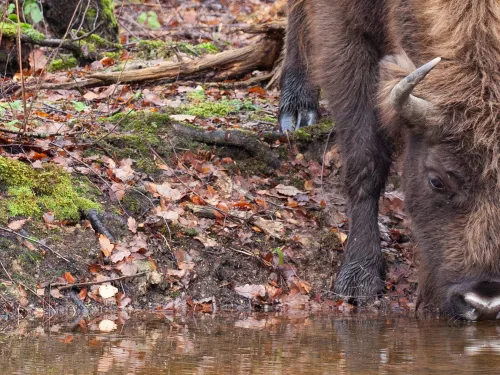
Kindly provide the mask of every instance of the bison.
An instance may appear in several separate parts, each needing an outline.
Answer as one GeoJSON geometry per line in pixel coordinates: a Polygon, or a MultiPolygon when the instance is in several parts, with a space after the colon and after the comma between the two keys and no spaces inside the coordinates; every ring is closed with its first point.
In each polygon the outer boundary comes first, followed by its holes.
{"type": "Polygon", "coordinates": [[[380,293],[383,288],[384,266],[377,223],[379,194],[383,191],[395,149],[401,146],[403,157],[403,185],[406,206],[420,253],[419,286],[417,306],[433,306],[452,316],[469,320],[500,319],[500,126],[500,0],[289,0],[289,16],[280,105],[279,121],[283,131],[314,123],[318,117],[318,86],[322,89],[334,118],[341,152],[345,190],[348,199],[349,237],[344,258],[333,289],[340,295],[362,300],[380,293]]]}

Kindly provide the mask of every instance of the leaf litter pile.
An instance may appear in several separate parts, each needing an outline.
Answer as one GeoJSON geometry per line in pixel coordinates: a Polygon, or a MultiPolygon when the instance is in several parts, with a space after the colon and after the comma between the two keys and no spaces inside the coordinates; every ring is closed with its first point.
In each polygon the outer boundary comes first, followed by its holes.
{"type": "MultiPolygon", "coordinates": [[[[4,79],[0,109],[3,119],[0,135],[0,308],[7,315],[19,312],[53,313],[75,305],[80,309],[118,308],[124,313],[138,308],[170,313],[193,311],[211,313],[223,309],[254,310],[330,310],[350,312],[355,307],[330,292],[349,234],[340,185],[340,162],[334,134],[326,124],[296,137],[277,134],[276,116],[279,91],[265,87],[265,82],[254,85],[240,85],[237,80],[213,84],[207,76],[185,81],[159,81],[137,84],[113,84],[99,88],[27,90],[25,111],[21,90],[5,90],[18,85],[19,75],[4,79]],[[226,137],[251,134],[266,152],[257,152],[252,145],[213,140],[210,135],[223,130],[226,137]],[[33,171],[33,181],[14,175],[28,165],[33,171]],[[61,204],[52,204],[50,195],[68,198],[61,204]]],[[[282,2],[248,1],[214,1],[166,2],[165,11],[135,23],[129,19],[143,10],[140,4],[118,7],[114,10],[123,26],[121,42],[129,47],[117,58],[107,57],[78,68],[47,73],[43,66],[49,62],[50,50],[36,48],[30,57],[38,68],[25,72],[26,87],[71,83],[97,71],[110,71],[124,63],[133,65],[141,54],[136,38],[172,40],[173,59],[190,60],[210,51],[192,49],[204,43],[219,51],[253,44],[254,36],[233,29],[279,18],[282,2]]],[[[383,251],[387,262],[386,294],[375,304],[399,311],[413,310],[416,289],[414,247],[410,239],[396,171],[381,202],[380,228],[383,251]]],[[[242,79],[256,78],[265,73],[256,71],[242,79]]],[[[156,56],[150,56],[145,63],[154,65],[156,56]]]]}

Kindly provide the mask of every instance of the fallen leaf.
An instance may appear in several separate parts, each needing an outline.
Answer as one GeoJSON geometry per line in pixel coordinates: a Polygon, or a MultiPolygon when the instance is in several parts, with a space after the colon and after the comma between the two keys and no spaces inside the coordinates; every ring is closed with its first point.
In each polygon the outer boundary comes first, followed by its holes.
{"type": "Polygon", "coordinates": [[[296,293],[289,293],[291,294],[283,295],[280,299],[282,304],[290,308],[304,310],[307,306],[309,302],[309,296],[307,295],[296,293]]]}
{"type": "Polygon", "coordinates": [[[179,114],[177,115],[171,115],[168,117],[172,120],[177,121],[185,121],[190,122],[196,119],[196,116],[191,115],[187,115],[179,114]]]}
{"type": "Polygon", "coordinates": [[[98,291],[99,291],[99,295],[104,299],[113,297],[114,296],[118,293],[118,289],[110,284],[102,284],[101,286],[100,284],[98,291]]]}
{"type": "Polygon", "coordinates": [[[74,277],[72,276],[70,272],[65,272],[63,275],[64,280],[66,280],[69,284],[73,284],[75,281],[74,277]]]}
{"type": "Polygon", "coordinates": [[[51,297],[54,298],[58,299],[61,298],[65,298],[61,294],[59,289],[51,289],[50,292],[51,297]]]}
{"type": "Polygon", "coordinates": [[[16,220],[11,222],[7,225],[10,230],[16,231],[22,228],[24,225],[29,219],[23,219],[21,220],[16,220]]]}
{"type": "Polygon", "coordinates": [[[60,341],[64,343],[65,344],[71,344],[74,338],[74,336],[72,335],[68,335],[63,339],[60,341]]]}
{"type": "Polygon", "coordinates": [[[213,239],[206,236],[198,235],[200,236],[196,236],[193,238],[201,242],[204,246],[206,248],[216,247],[219,246],[218,242],[213,239]]]}
{"type": "Polygon", "coordinates": [[[330,230],[335,233],[339,240],[341,244],[343,244],[345,243],[347,239],[347,235],[343,232],[341,231],[337,228],[331,228],[330,230]]]}
{"type": "Polygon", "coordinates": [[[171,201],[175,201],[179,200],[182,196],[182,194],[179,190],[171,188],[170,184],[166,183],[161,184],[163,185],[156,185],[156,192],[161,195],[161,196],[170,200],[171,201]]]}
{"type": "Polygon", "coordinates": [[[110,260],[114,263],[116,263],[128,257],[131,253],[131,252],[126,249],[122,248],[118,249],[120,250],[116,249],[110,257],[110,260]]]}
{"type": "Polygon", "coordinates": [[[133,263],[123,263],[116,267],[117,269],[121,271],[121,273],[125,276],[132,276],[138,273],[138,269],[139,270],[137,265],[133,263]]]}
{"type": "Polygon", "coordinates": [[[273,220],[268,220],[258,217],[253,219],[252,223],[263,231],[267,234],[275,238],[282,239],[285,233],[285,228],[283,223],[279,221],[273,220]]]}
{"type": "Polygon", "coordinates": [[[104,256],[109,257],[112,253],[115,246],[115,244],[111,243],[111,242],[105,235],[101,234],[99,234],[99,242],[101,249],[102,253],[103,251],[104,256]]]}
{"type": "Polygon", "coordinates": [[[130,216],[127,220],[128,227],[131,232],[135,234],[137,231],[137,224],[136,220],[132,217],[130,216]]]}
{"type": "Polygon", "coordinates": [[[116,329],[117,329],[117,325],[111,320],[107,319],[103,319],[99,324],[99,330],[103,332],[110,332],[116,329]]]}
{"type": "Polygon", "coordinates": [[[87,296],[87,288],[82,288],[82,289],[78,294],[78,299],[82,301],[84,301],[87,296]]]}
{"type": "Polygon", "coordinates": [[[288,186],[281,184],[280,184],[275,187],[275,190],[280,194],[292,197],[303,192],[293,186],[288,186]]]}
{"type": "Polygon", "coordinates": [[[240,286],[236,286],[234,289],[238,294],[244,297],[249,299],[253,299],[259,297],[265,297],[266,293],[266,289],[264,285],[258,284],[245,284],[247,285],[240,286]]]}

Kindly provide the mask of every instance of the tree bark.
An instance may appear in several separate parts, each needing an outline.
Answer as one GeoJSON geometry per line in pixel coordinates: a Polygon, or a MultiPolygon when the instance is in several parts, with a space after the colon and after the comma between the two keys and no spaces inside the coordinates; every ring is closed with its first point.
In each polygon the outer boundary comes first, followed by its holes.
{"type": "Polygon", "coordinates": [[[51,32],[58,38],[63,38],[67,30],[77,30],[84,33],[87,33],[96,29],[95,34],[113,43],[118,42],[118,24],[113,13],[113,4],[111,0],[42,0],[44,17],[51,32]]]}

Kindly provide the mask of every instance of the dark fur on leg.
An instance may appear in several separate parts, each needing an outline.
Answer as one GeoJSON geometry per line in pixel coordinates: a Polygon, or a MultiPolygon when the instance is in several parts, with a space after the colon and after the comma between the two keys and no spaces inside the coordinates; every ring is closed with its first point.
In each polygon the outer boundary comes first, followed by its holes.
{"type": "Polygon", "coordinates": [[[349,237],[344,259],[338,276],[334,285],[334,291],[343,296],[352,297],[360,301],[376,296],[383,288],[383,274],[384,264],[381,252],[378,225],[378,201],[391,164],[391,145],[381,129],[375,110],[375,98],[378,82],[378,64],[384,54],[386,36],[382,25],[385,6],[385,0],[310,0],[305,3],[307,13],[310,18],[308,34],[310,38],[311,58],[313,62],[314,82],[318,82],[325,93],[335,120],[342,160],[345,187],[349,204],[349,237]]]}
{"type": "Polygon", "coordinates": [[[303,0],[288,0],[288,21],[285,56],[281,81],[281,91],[279,115],[279,121],[282,132],[293,131],[301,127],[316,124],[319,118],[318,105],[319,89],[311,83],[308,71],[307,56],[309,48],[308,46],[307,23],[306,19],[305,6],[303,0]]]}

